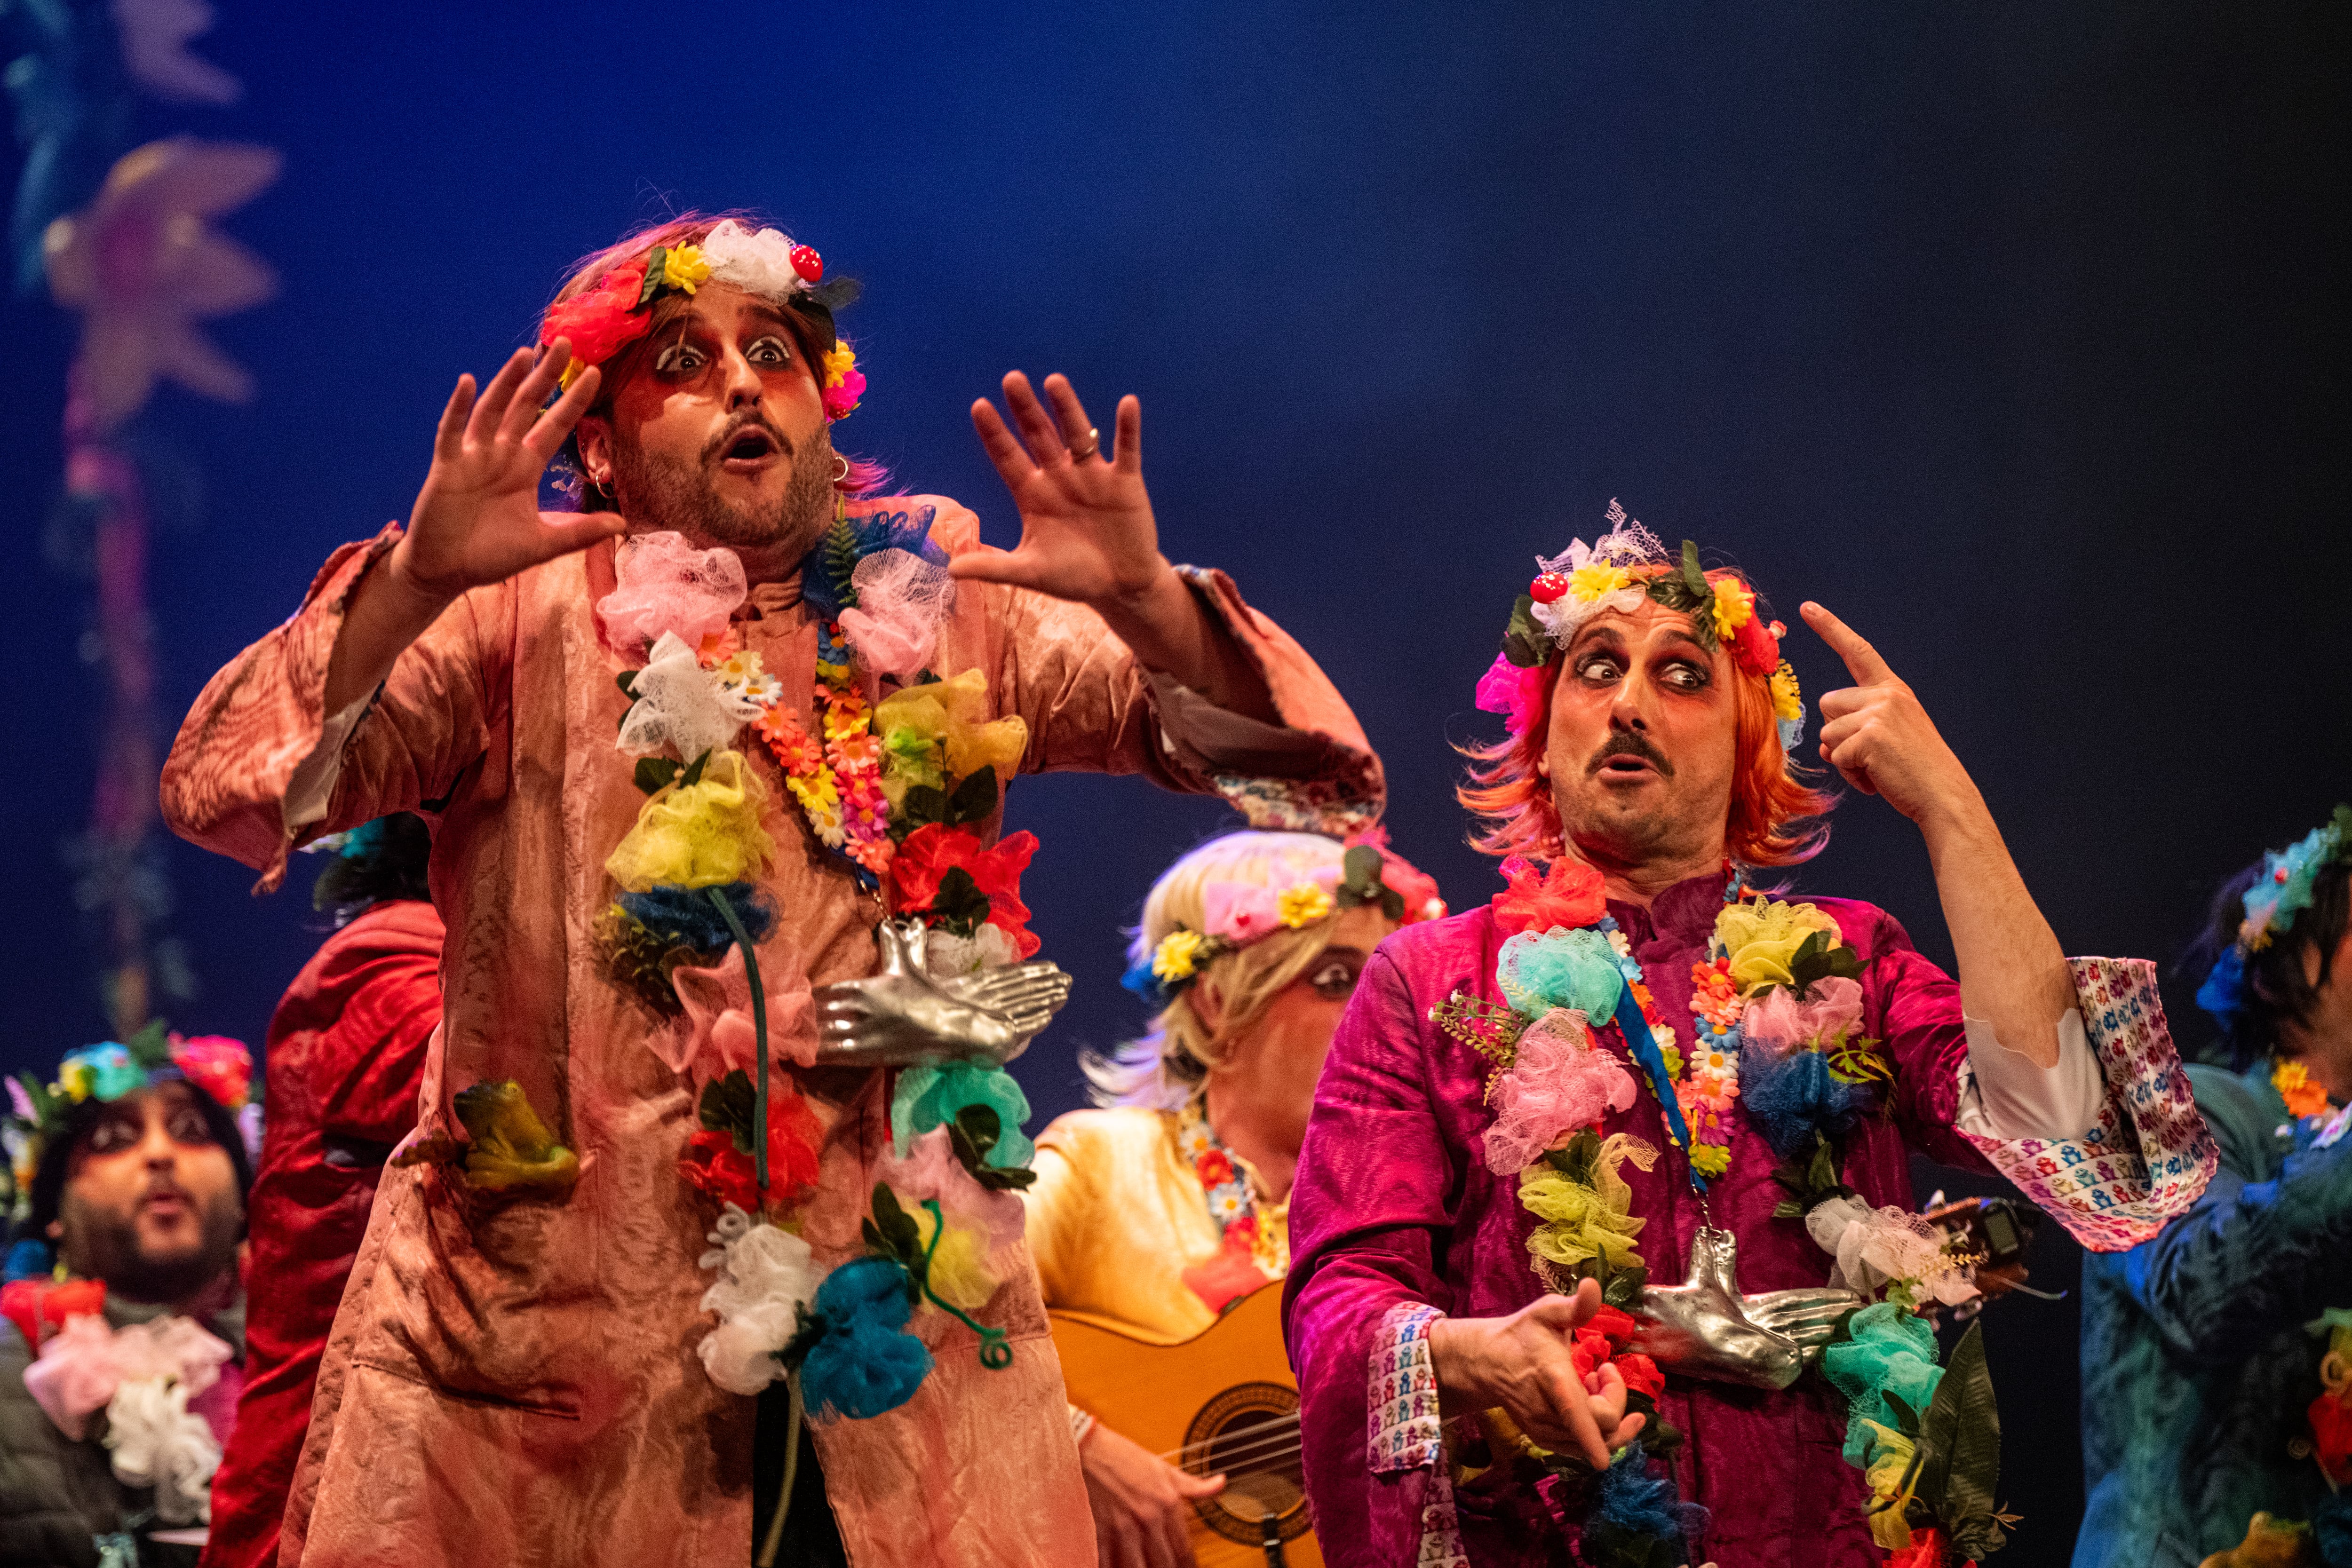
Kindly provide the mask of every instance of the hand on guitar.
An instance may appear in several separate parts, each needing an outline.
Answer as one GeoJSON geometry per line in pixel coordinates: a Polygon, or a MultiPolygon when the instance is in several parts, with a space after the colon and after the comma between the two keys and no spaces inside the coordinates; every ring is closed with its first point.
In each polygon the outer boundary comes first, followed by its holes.
{"type": "Polygon", "coordinates": [[[1186,1525],[1192,1502],[1223,1490],[1223,1477],[1198,1478],[1171,1464],[1097,1421],[1080,1448],[1081,1465],[1095,1522],[1100,1568],[1194,1568],[1186,1525]]]}
{"type": "Polygon", "coordinates": [[[1590,1379],[1580,1378],[1571,1361],[1572,1331],[1596,1315],[1601,1304],[1599,1284],[1588,1279],[1574,1296],[1548,1295],[1507,1318],[1440,1319],[1431,1324],[1429,1342],[1443,1413],[1450,1416],[1500,1407],[1535,1442],[1549,1449],[1579,1451],[1597,1469],[1608,1469],[1611,1452],[1640,1433],[1646,1417],[1625,1414],[1627,1394],[1621,1374],[1606,1364],[1590,1379]]]}

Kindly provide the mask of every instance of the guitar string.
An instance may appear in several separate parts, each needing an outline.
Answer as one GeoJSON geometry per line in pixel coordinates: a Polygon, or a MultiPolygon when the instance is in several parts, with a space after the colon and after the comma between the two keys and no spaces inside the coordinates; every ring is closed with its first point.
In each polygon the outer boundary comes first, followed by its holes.
{"type": "MultiPolygon", "coordinates": [[[[1268,1452],[1248,1455],[1231,1453],[1217,1457],[1223,1469],[1231,1470],[1236,1463],[1254,1467],[1248,1473],[1269,1473],[1264,1467],[1281,1464],[1303,1452],[1303,1445],[1294,1443],[1286,1447],[1278,1447],[1268,1452]]],[[[1181,1468],[1187,1461],[1170,1456],[1160,1456],[1181,1468]]],[[[1209,1457],[1199,1457],[1199,1462],[1205,1464],[1211,1462],[1209,1457]]]]}
{"type": "MultiPolygon", "coordinates": [[[[1262,1449],[1287,1445],[1290,1451],[1297,1452],[1302,1444],[1298,1429],[1294,1420],[1286,1425],[1265,1424],[1276,1429],[1252,1436],[1248,1440],[1224,1447],[1225,1457],[1229,1458],[1250,1457],[1262,1449]]],[[[1222,1446],[1217,1439],[1186,1445],[1157,1456],[1172,1463],[1181,1463],[1183,1458],[1213,1451],[1222,1446]]]]}
{"type": "Polygon", "coordinates": [[[1300,1452],[1303,1445],[1295,1434],[1286,1439],[1274,1440],[1244,1448],[1229,1448],[1219,1454],[1213,1446],[1198,1446],[1189,1450],[1179,1450],[1160,1457],[1179,1467],[1195,1461],[1205,1463],[1214,1458],[1223,1463],[1270,1461],[1300,1452]]]}

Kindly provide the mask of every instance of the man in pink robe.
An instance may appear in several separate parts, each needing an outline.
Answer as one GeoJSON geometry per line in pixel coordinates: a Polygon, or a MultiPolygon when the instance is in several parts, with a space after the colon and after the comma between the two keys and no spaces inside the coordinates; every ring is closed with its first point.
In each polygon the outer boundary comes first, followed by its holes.
{"type": "MultiPolygon", "coordinates": [[[[1512,865],[1514,890],[1464,915],[1401,930],[1374,953],[1336,1036],[1304,1140],[1293,1200],[1286,1331],[1302,1391],[1306,1473],[1326,1562],[1351,1568],[1418,1562],[1424,1568],[1710,1560],[1725,1568],[1845,1568],[1885,1560],[1866,1517],[1873,1490],[1845,1458],[1847,1403],[1800,1361],[1858,1301],[1820,1302],[1837,1260],[1806,1221],[1777,1217],[1790,1167],[1768,1143],[1743,1056],[1738,1092],[1709,1133],[1729,1128],[1727,1164],[1700,1191],[1616,1014],[1591,1018],[1590,1051],[1630,1074],[1591,1124],[1657,1151],[1654,1166],[1622,1168],[1652,1293],[1736,1245],[1730,1284],[1747,1324],[1711,1306],[1712,1343],[1759,1358],[1744,1364],[1678,1363],[1663,1345],[1654,1414],[1685,1439],[1669,1468],[1681,1499],[1712,1514],[1704,1531],[1657,1530],[1650,1556],[1606,1544],[1583,1489],[1512,1458],[1479,1416],[1496,1410],[1535,1443],[1604,1469],[1643,1432],[1620,1373],[1577,1368],[1570,1336],[1601,1304],[1595,1279],[1561,1296],[1536,1270],[1521,1183],[1601,1103],[1494,1158],[1496,1063],[1452,1028],[1465,1003],[1524,1009],[1497,982],[1499,950],[1515,933],[1591,936],[1604,914],[1688,1059],[1704,1050],[1690,1006],[1699,964],[1742,867],[1793,864],[1821,846],[1806,821],[1830,803],[1790,771],[1792,682],[1744,579],[1679,565],[1613,507],[1618,530],[1553,560],[1525,600],[1480,706],[1510,715],[1511,739],[1481,750],[1465,802],[1489,817],[1480,847],[1550,862],[1549,878],[1512,865]]],[[[1867,1037],[1879,1066],[1832,1141],[1837,1183],[1872,1209],[1912,1209],[1906,1151],[1980,1167],[1989,1160],[2093,1248],[2128,1247],[2196,1198],[2215,1160],[2164,1027],[2151,965],[2063,957],[1974,787],[1909,690],[1863,640],[1818,604],[1805,617],[1844,660],[1856,684],[1822,698],[1822,759],[1921,825],[1960,968],[1958,981],[1936,969],[1885,912],[1852,900],[1810,901],[1853,958],[1852,1040],[1867,1037]]],[[[1691,1128],[1713,1106],[1683,1093],[1691,1128]]]]}
{"type": "MultiPolygon", "coordinates": [[[[743,1564],[751,1552],[754,1403],[715,1387],[695,1352],[713,1321],[698,1304],[712,1277],[697,1267],[717,1206],[680,1180],[678,1162],[698,1124],[688,1084],[648,1048],[662,1024],[610,976],[593,927],[614,896],[604,866],[643,800],[615,741],[626,668],[591,609],[615,588],[614,536],[667,529],[740,556],[751,586],[730,627],[792,695],[813,690],[821,628],[802,598],[799,565],[834,516],[929,509],[961,589],[926,668],[944,678],[981,671],[995,712],[1027,723],[1023,768],[1140,773],[1171,789],[1222,791],[1266,825],[1347,827],[1378,815],[1381,771],[1346,704],[1308,658],[1218,573],[1167,564],[1139,473],[1139,407],[1129,397],[1100,440],[1066,381],[1047,379],[1050,415],[1018,374],[1004,382],[1018,439],[987,402],[973,417],[1024,520],[1017,550],[985,548],[972,513],[940,497],[837,500],[865,472],[834,455],[827,425],[852,402],[786,273],[770,286],[709,281],[661,297],[635,342],[582,345],[590,367],[542,413],[571,359],[566,337],[513,357],[480,393],[461,378],[410,521],[331,556],[295,614],[215,676],[186,721],[164,772],[163,809],[178,832],[262,870],[261,892],[277,887],[295,843],[401,809],[434,821],[433,895],[447,924],[444,1023],[426,1061],[417,1138],[457,1134],[454,1094],[512,1079],[580,1164],[569,1192],[489,1195],[435,1164],[389,1171],[330,1343],[279,1560],[289,1564],[743,1564]],[[541,514],[541,471],[562,450],[604,512],[541,514]]],[[[842,1546],[858,1564],[1089,1563],[1093,1535],[1047,1325],[1024,1251],[978,1321],[1010,1333],[1012,1366],[983,1369],[971,1330],[937,1312],[915,1321],[937,1363],[908,1402],[875,1418],[818,1424],[814,1445],[842,1546]]],[[[772,991],[854,980],[876,971],[877,904],[814,836],[772,770],[763,827],[777,847],[761,880],[780,929],[761,945],[772,991]]],[[[888,1073],[817,1069],[798,1078],[828,1130],[806,1234],[854,1237],[887,1144],[888,1073]]],[[[561,301],[703,242],[715,225],[688,218],[633,237],[583,266],[561,301]]]]}

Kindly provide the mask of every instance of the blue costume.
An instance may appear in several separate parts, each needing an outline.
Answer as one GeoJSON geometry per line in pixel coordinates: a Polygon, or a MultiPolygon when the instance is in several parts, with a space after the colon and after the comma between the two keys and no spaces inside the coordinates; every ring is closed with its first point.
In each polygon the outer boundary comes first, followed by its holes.
{"type": "Polygon", "coordinates": [[[2199,1203],[2130,1252],[2084,1256],[2082,1366],[2087,1508],[2074,1557],[2074,1568],[2195,1568],[2207,1555],[2239,1545],[2257,1509],[2284,1520],[2313,1521],[2327,1568],[2352,1565],[2352,1488],[2334,1497],[2309,1453],[2305,1409],[2320,1389],[2317,1369],[2326,1344],[2305,1327],[2328,1308],[2352,1306],[2352,1135],[2325,1148],[2310,1147],[2316,1120],[2295,1127],[2263,1063],[2242,1075],[2202,1065],[2188,1067],[2198,1105],[2221,1146],[2221,1168],[2199,1203]]]}

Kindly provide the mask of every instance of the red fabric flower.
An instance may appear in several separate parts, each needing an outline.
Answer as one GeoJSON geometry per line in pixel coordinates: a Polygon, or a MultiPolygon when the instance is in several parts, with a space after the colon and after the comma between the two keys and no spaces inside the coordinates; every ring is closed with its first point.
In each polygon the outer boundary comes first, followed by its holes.
{"type": "Polygon", "coordinates": [[[1650,1356],[1635,1353],[1625,1353],[1612,1358],[1612,1363],[1618,1369],[1629,1390],[1647,1396],[1654,1400],[1662,1395],[1664,1388],[1664,1375],[1650,1356]]]}
{"type": "Polygon", "coordinates": [[[1541,932],[1556,926],[1577,928],[1591,925],[1605,913],[1605,894],[1601,873],[1587,864],[1565,856],[1553,861],[1548,871],[1539,871],[1534,862],[1515,855],[1503,862],[1501,870],[1509,886],[1492,899],[1497,927],[1506,937],[1531,930],[1541,932]]]}
{"type": "Polygon", "coordinates": [[[2338,1487],[2352,1481],[2352,1405],[2332,1394],[2324,1393],[2311,1404],[2306,1414],[2314,1435],[2318,1460],[2326,1477],[2338,1487]]]}
{"type": "Polygon", "coordinates": [[[627,344],[645,335],[652,325],[652,312],[635,309],[645,281],[646,263],[642,259],[611,268],[595,286],[550,308],[543,320],[539,342],[544,347],[561,337],[569,338],[574,359],[584,364],[600,364],[627,344]]]}
{"type": "Polygon", "coordinates": [[[229,1037],[207,1036],[173,1040],[170,1049],[173,1064],[194,1084],[232,1113],[243,1109],[249,1098],[252,1065],[249,1051],[244,1043],[229,1037]]]}
{"type": "Polygon", "coordinates": [[[1213,1187],[1224,1185],[1234,1180],[1234,1171],[1230,1159],[1223,1151],[1213,1148],[1199,1156],[1196,1162],[1196,1171],[1201,1181],[1207,1186],[1213,1187]]]}
{"type": "Polygon", "coordinates": [[[105,1285],[101,1280],[83,1280],[62,1282],[36,1278],[16,1281],[0,1287],[0,1316],[16,1325],[30,1353],[37,1355],[45,1327],[54,1333],[68,1317],[102,1312],[105,1299],[105,1285]]]}
{"type": "Polygon", "coordinates": [[[1760,616],[1751,613],[1732,636],[1731,652],[1737,667],[1752,676],[1768,677],[1777,669],[1780,660],[1779,643],[1771,629],[1764,623],[1760,616]]]}
{"type": "Polygon", "coordinates": [[[750,1213],[759,1208],[754,1166],[751,1159],[735,1149],[730,1134],[719,1129],[702,1129],[694,1134],[679,1164],[681,1176],[691,1185],[723,1203],[731,1203],[750,1213]]]}
{"type": "Polygon", "coordinates": [[[891,862],[892,909],[900,915],[926,913],[938,902],[940,882],[949,871],[961,868],[991,903],[988,922],[1007,933],[1023,959],[1034,956],[1042,944],[1025,926],[1031,913],[1019,898],[1019,879],[1039,844],[1034,833],[1024,831],[1009,835],[992,847],[983,847],[977,829],[928,824],[908,834],[891,862]]]}
{"type": "Polygon", "coordinates": [[[1913,1531],[1909,1546],[1894,1551],[1887,1559],[1887,1568],[1941,1568],[1949,1561],[1949,1553],[1939,1531],[1931,1527],[1913,1531]]]}
{"type": "MultiPolygon", "coordinates": [[[[785,1091],[771,1095],[769,1141],[769,1196],[779,1201],[790,1203],[816,1186],[824,1129],[803,1096],[785,1091]]],[[[735,1148],[732,1135],[724,1130],[706,1128],[694,1133],[679,1165],[681,1176],[694,1186],[718,1199],[756,1214],[761,1207],[755,1163],[735,1148]]]]}

